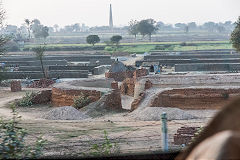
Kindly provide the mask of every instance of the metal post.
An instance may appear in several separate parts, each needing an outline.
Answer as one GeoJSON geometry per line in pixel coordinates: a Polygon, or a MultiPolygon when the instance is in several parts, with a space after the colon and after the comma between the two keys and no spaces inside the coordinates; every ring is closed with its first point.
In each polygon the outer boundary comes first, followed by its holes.
{"type": "Polygon", "coordinates": [[[163,151],[166,151],[164,152],[168,151],[168,143],[167,128],[167,115],[164,111],[161,116],[162,122],[162,139],[163,151]]]}

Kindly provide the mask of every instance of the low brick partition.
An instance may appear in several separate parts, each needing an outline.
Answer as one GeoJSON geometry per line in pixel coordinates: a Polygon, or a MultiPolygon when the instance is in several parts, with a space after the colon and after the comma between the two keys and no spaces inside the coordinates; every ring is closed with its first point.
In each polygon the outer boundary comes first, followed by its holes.
{"type": "Polygon", "coordinates": [[[20,81],[11,81],[11,92],[17,92],[22,90],[21,83],[20,81]]]}
{"type": "Polygon", "coordinates": [[[233,88],[227,89],[217,88],[186,88],[184,89],[174,89],[166,91],[164,91],[157,95],[153,100],[150,106],[151,107],[171,107],[183,109],[220,109],[226,105],[230,102],[236,97],[240,96],[240,88],[233,88]]]}
{"type": "Polygon", "coordinates": [[[190,144],[193,140],[194,137],[196,137],[196,134],[200,128],[201,127],[182,127],[178,129],[176,134],[174,134],[174,140],[173,144],[176,145],[180,145],[184,144],[186,145],[190,144]]]}

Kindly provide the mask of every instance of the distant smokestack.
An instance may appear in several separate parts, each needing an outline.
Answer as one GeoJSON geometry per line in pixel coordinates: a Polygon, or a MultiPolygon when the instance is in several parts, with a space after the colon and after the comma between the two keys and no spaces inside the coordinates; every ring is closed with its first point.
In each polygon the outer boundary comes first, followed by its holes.
{"type": "Polygon", "coordinates": [[[113,22],[112,9],[112,5],[110,3],[110,13],[109,22],[109,26],[112,31],[113,28],[113,22]]]}

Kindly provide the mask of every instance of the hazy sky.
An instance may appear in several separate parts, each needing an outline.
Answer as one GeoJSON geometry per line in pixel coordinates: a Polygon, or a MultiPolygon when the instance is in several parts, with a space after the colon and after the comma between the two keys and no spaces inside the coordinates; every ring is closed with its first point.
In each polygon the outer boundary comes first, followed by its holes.
{"type": "Polygon", "coordinates": [[[152,18],[158,21],[162,21],[166,23],[189,22],[194,21],[200,24],[207,21],[222,22],[227,20],[236,21],[240,13],[240,0],[2,0],[5,9],[7,13],[7,18],[6,22],[9,24],[21,25],[26,18],[32,19],[37,18],[45,25],[52,26],[55,24],[59,24],[61,26],[77,23],[84,23],[90,26],[108,25],[109,15],[109,4],[112,3],[113,7],[113,11],[114,25],[127,25],[130,20],[133,19],[139,20],[147,18],[152,18]]]}

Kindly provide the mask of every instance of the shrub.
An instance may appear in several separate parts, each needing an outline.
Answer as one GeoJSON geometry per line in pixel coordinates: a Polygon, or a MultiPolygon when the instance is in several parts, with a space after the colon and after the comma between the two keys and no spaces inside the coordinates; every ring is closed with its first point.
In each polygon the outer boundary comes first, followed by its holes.
{"type": "Polygon", "coordinates": [[[19,126],[19,121],[21,117],[18,114],[15,109],[14,105],[11,106],[12,110],[13,116],[9,121],[5,121],[1,120],[0,123],[1,136],[0,137],[0,159],[19,159],[36,158],[40,157],[42,154],[42,150],[44,145],[46,141],[45,142],[42,138],[38,138],[33,147],[29,147],[31,146],[25,144],[24,139],[27,134],[28,134],[27,131],[20,127],[19,126]]]}
{"type": "Polygon", "coordinates": [[[109,154],[114,154],[118,153],[119,149],[119,147],[115,141],[115,143],[111,142],[106,131],[104,129],[104,142],[100,144],[94,144],[90,150],[91,150],[90,155],[98,157],[107,156],[111,155],[109,154]]]}
{"type": "Polygon", "coordinates": [[[33,98],[36,94],[32,92],[26,92],[25,96],[21,99],[18,101],[17,100],[17,104],[16,102],[17,106],[26,107],[34,105],[33,104],[32,100],[33,98]]]}
{"type": "Polygon", "coordinates": [[[82,93],[81,95],[77,97],[74,99],[74,103],[73,107],[77,108],[78,109],[79,109],[89,104],[91,101],[88,97],[83,95],[82,93]]]}

